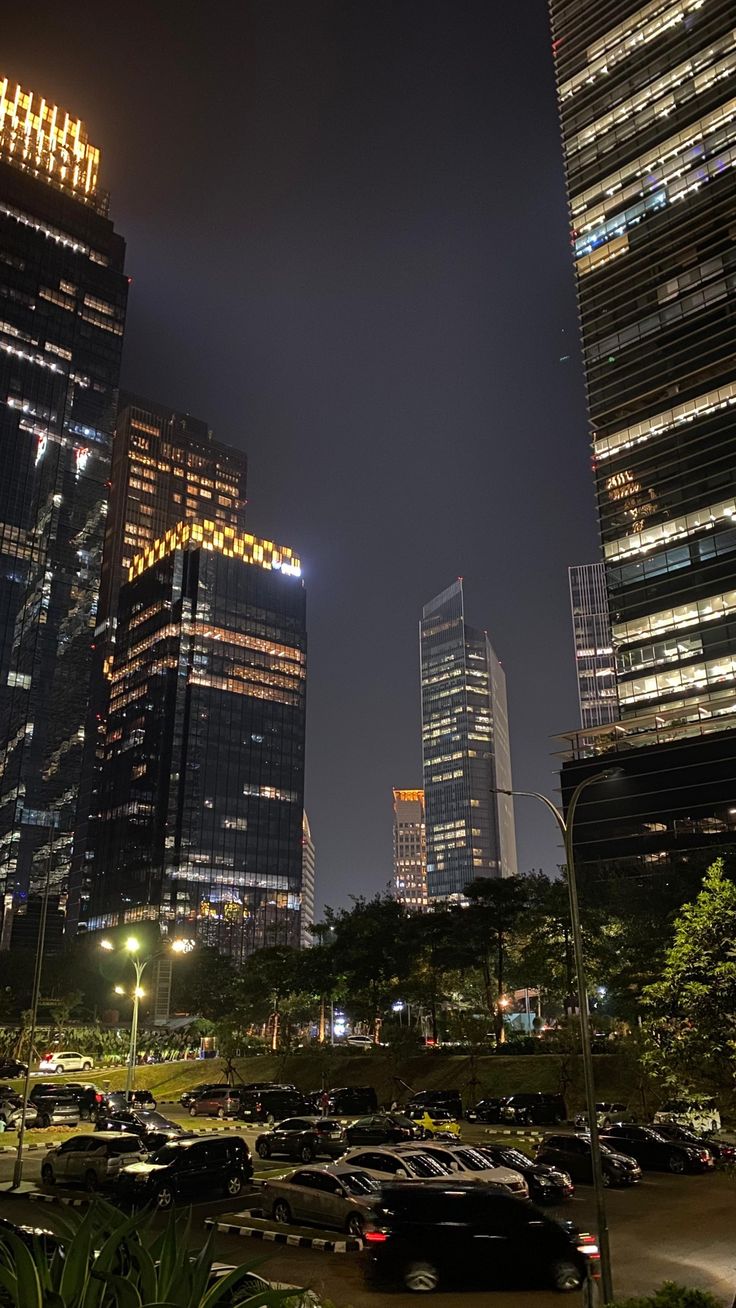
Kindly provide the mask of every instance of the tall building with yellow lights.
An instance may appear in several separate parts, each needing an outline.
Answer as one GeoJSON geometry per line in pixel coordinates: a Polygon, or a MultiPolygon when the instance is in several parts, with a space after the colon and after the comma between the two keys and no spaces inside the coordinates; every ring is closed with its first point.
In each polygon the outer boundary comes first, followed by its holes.
{"type": "Polygon", "coordinates": [[[409,911],[424,911],[428,908],[424,790],[420,789],[393,789],[393,843],[394,897],[409,911]]]}
{"type": "Polygon", "coordinates": [[[4,897],[2,945],[8,947],[45,880],[48,869],[53,898],[65,908],[84,745],[86,714],[97,619],[112,440],[128,290],[124,269],[124,244],[107,217],[109,199],[99,186],[100,154],[79,118],[5,78],[0,80],[0,559],[0,884],[4,897]]]}
{"type": "Polygon", "coordinates": [[[299,560],[289,549],[210,520],[180,523],[133,560],[119,596],[102,776],[96,865],[100,870],[93,889],[90,927],[156,918],[164,930],[214,946],[238,961],[265,945],[299,944],[301,927],[306,673],[305,593],[299,560]]]}

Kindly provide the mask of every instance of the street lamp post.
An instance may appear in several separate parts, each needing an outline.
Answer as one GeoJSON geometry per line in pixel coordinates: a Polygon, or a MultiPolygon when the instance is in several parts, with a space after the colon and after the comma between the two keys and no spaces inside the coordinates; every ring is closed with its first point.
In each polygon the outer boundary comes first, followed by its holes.
{"type": "MultiPolygon", "coordinates": [[[[141,984],[146,967],[152,962],[164,956],[165,950],[159,950],[142,960],[137,957],[140,946],[139,940],[131,936],[124,942],[124,948],[128,953],[135,972],[135,983],[132,996],[133,1007],[126,1079],[126,1098],[130,1095],[133,1085],[137,1054],[139,1003],[145,993],[141,984]]],[[[176,953],[190,952],[192,942],[177,939],[171,942],[171,949],[176,953]]],[[[100,942],[100,948],[110,952],[116,948],[111,941],[104,939],[100,942]]],[[[122,986],[115,986],[115,993],[121,995],[127,993],[122,986]]]]}
{"type": "Polygon", "coordinates": [[[603,1303],[608,1305],[613,1299],[612,1272],[603,1175],[595,1101],[595,1089],[589,1021],[588,996],[573,849],[573,821],[581,794],[589,786],[621,775],[622,769],[615,766],[581,780],[572,793],[568,807],[567,820],[554,803],[541,793],[494,788],[495,792],[508,795],[532,797],[542,802],[553,814],[559,826],[564,842],[571,926],[576,974],[586,1106],[591,1145],[591,1160],[597,1215],[603,1303]]]}

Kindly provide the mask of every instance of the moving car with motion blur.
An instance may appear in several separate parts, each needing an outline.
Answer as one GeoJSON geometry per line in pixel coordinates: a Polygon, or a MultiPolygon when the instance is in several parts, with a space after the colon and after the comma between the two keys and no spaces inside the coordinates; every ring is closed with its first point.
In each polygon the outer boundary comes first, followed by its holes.
{"type": "Polygon", "coordinates": [[[115,1111],[106,1116],[99,1116],[94,1127],[97,1132],[117,1131],[135,1135],[144,1139],[150,1135],[164,1133],[172,1138],[182,1135],[182,1128],[178,1125],[158,1112],[128,1108],[115,1111]]]}
{"type": "Polygon", "coordinates": [[[213,1135],[173,1139],[147,1159],[122,1168],[118,1174],[116,1192],[121,1200],[137,1206],[152,1202],[162,1209],[168,1209],[178,1202],[190,1203],[199,1199],[218,1197],[236,1199],[252,1176],[250,1152],[244,1140],[236,1135],[213,1135]]]}
{"type": "Polygon", "coordinates": [[[544,1204],[558,1204],[571,1198],[574,1194],[574,1186],[571,1176],[565,1171],[543,1163],[535,1162],[529,1155],[518,1149],[511,1147],[483,1144],[474,1146],[476,1152],[487,1158],[496,1166],[510,1168],[524,1177],[529,1188],[529,1195],[533,1202],[544,1204]]]}
{"type": "Polygon", "coordinates": [[[265,1179],[260,1186],[261,1201],[264,1213],[280,1223],[307,1223],[344,1231],[353,1236],[361,1236],[367,1220],[375,1210],[381,1191],[380,1182],[357,1168],[335,1164],[328,1170],[316,1167],[299,1169],[280,1179],[265,1179]]]}
{"type": "Polygon", "coordinates": [[[700,1136],[690,1129],[676,1124],[665,1124],[656,1125],[656,1132],[667,1140],[706,1150],[711,1153],[717,1166],[733,1166],[736,1162],[736,1145],[725,1141],[709,1137],[700,1136]]]}
{"type": "Polygon", "coordinates": [[[520,1173],[503,1165],[498,1166],[478,1150],[468,1146],[448,1144],[444,1142],[424,1141],[419,1144],[396,1146],[403,1156],[421,1152],[432,1158],[452,1174],[465,1181],[481,1182],[498,1186],[519,1198],[526,1199],[530,1196],[526,1180],[520,1173]]]}
{"type": "Polygon", "coordinates": [[[530,1203],[522,1203],[494,1188],[463,1182],[452,1182],[430,1186],[411,1184],[384,1186],[379,1206],[363,1234],[368,1281],[389,1286],[402,1286],[414,1292],[449,1290],[462,1285],[474,1288],[547,1286],[562,1291],[578,1291],[599,1254],[596,1238],[579,1232],[571,1223],[555,1222],[530,1203]]]}
{"type": "Polygon", "coordinates": [[[345,1152],[346,1144],[344,1128],[337,1119],[305,1116],[300,1118],[288,1118],[257,1137],[255,1144],[256,1151],[261,1159],[282,1156],[296,1158],[306,1163],[319,1156],[334,1158],[345,1152]]]}
{"type": "Polygon", "coordinates": [[[637,1160],[645,1170],[666,1170],[675,1174],[713,1170],[715,1163],[714,1157],[706,1147],[668,1140],[651,1127],[622,1124],[611,1126],[601,1137],[601,1142],[611,1149],[618,1150],[637,1160]]]}
{"type": "Polygon", "coordinates": [[[378,1113],[369,1116],[361,1117],[347,1126],[345,1132],[347,1142],[350,1146],[370,1144],[391,1144],[409,1140],[416,1140],[424,1138],[424,1128],[401,1113],[378,1113]]]}
{"type": "MultiPolygon", "coordinates": [[[[586,1135],[561,1135],[547,1135],[535,1153],[537,1162],[544,1163],[567,1173],[574,1181],[587,1184],[592,1184],[592,1166],[590,1137],[586,1135]]],[[[641,1180],[641,1167],[635,1159],[624,1152],[618,1152],[601,1143],[601,1157],[604,1186],[624,1186],[636,1184],[641,1180]]]]}
{"type": "Polygon", "coordinates": [[[41,1178],[44,1185],[67,1184],[82,1184],[90,1191],[95,1191],[114,1182],[122,1166],[144,1159],[147,1151],[138,1137],[123,1133],[75,1135],[47,1153],[41,1166],[41,1178]]]}
{"type": "Polygon", "coordinates": [[[693,1099],[682,1098],[666,1101],[654,1115],[654,1124],[656,1128],[661,1124],[675,1124],[685,1126],[700,1134],[714,1133],[720,1130],[722,1125],[720,1112],[712,1098],[693,1099]]]}
{"type": "Polygon", "coordinates": [[[421,1128],[425,1136],[431,1136],[441,1138],[460,1138],[461,1128],[458,1119],[448,1110],[432,1107],[415,1107],[407,1110],[406,1115],[410,1120],[421,1128]]]}
{"type": "Polygon", "coordinates": [[[79,1052],[59,1050],[46,1053],[39,1062],[39,1071],[45,1073],[57,1073],[62,1074],[69,1071],[87,1071],[93,1068],[93,1060],[91,1056],[80,1054],[79,1052]]]}

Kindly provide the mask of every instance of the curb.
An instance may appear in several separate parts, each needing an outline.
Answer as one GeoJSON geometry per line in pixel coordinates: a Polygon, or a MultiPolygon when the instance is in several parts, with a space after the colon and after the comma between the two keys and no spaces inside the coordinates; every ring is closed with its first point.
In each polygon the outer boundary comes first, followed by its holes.
{"type": "MultiPolygon", "coordinates": [[[[286,1231],[238,1224],[210,1218],[205,1220],[204,1226],[231,1235],[236,1235],[298,1248],[311,1248],[331,1253],[340,1253],[357,1252],[363,1250],[363,1241],[355,1237],[345,1237],[341,1239],[326,1239],[321,1237],[290,1234],[286,1231]]],[[[246,1212],[244,1216],[253,1216],[251,1212],[246,1212]]]]}
{"type": "Polygon", "coordinates": [[[489,1136],[508,1136],[521,1137],[525,1139],[543,1139],[546,1133],[542,1131],[530,1130],[525,1128],[517,1129],[486,1127],[484,1130],[484,1135],[489,1136]]]}
{"type": "Polygon", "coordinates": [[[23,1197],[33,1202],[42,1202],[71,1207],[82,1207],[90,1202],[89,1198],[85,1197],[78,1198],[53,1195],[38,1191],[35,1191],[23,1196],[23,1197]]]}
{"type": "MultiPolygon", "coordinates": [[[[48,1142],[42,1144],[36,1144],[24,1145],[23,1153],[32,1151],[45,1150],[56,1147],[60,1141],[48,1142]]],[[[0,1146],[0,1153],[17,1153],[17,1146],[0,1146]]]]}

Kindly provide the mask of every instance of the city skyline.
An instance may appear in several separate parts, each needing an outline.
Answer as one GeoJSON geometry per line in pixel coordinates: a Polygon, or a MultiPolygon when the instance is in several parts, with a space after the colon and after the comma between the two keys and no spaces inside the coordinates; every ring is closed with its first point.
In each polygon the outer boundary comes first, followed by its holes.
{"type": "MultiPolygon", "coordinates": [[[[325,47],[314,47],[314,27],[294,8],[284,49],[274,17],[250,14],[265,80],[251,79],[252,103],[240,104],[242,80],[217,77],[217,95],[235,96],[229,110],[243,128],[237,154],[207,136],[198,147],[180,137],[166,113],[171,69],[165,47],[149,57],[146,95],[132,103],[116,62],[100,77],[90,56],[93,40],[83,31],[73,49],[50,6],[32,57],[13,33],[7,56],[21,79],[75,103],[104,147],[104,175],[133,253],[130,321],[122,384],[137,393],[162,396],[179,409],[206,415],[219,437],[247,448],[253,472],[252,530],[298,544],[310,580],[312,641],[311,730],[307,808],[320,850],[319,899],[345,903],[351,893],[385,887],[391,856],[391,825],[383,817],[386,790],[399,778],[420,775],[413,614],[441,575],[476,574],[479,611],[492,613],[508,671],[517,780],[553,790],[552,732],[577,718],[566,611],[565,571],[571,559],[595,557],[580,386],[546,15],[524,14],[504,36],[504,68],[530,59],[540,100],[527,109],[511,76],[488,82],[486,61],[498,58],[497,34],[483,5],[473,5],[459,26],[436,14],[421,28],[376,9],[371,60],[388,70],[387,99],[341,78],[365,40],[349,14],[323,6],[332,33],[325,47]],[[513,122],[517,147],[505,162],[512,207],[496,205],[485,145],[513,122]],[[346,126],[369,134],[365,177],[350,171],[341,142],[346,126]],[[523,359],[507,345],[520,325],[515,305],[532,300],[538,322],[523,359]],[[524,615],[533,611],[545,635],[551,688],[540,681],[524,615]],[[576,512],[561,516],[545,494],[552,478],[559,479],[576,512]],[[409,538],[423,539],[422,560],[409,576],[398,567],[409,538]],[[192,185],[191,148],[208,162],[208,195],[192,185]],[[367,838],[347,873],[343,853],[357,824],[366,827],[367,838]],[[436,49],[447,53],[443,88],[426,74],[436,49]],[[277,68],[292,93],[272,101],[268,88],[277,68]],[[407,246],[388,217],[397,203],[406,216],[407,246]],[[499,569],[505,541],[529,541],[499,569]],[[352,643],[350,662],[339,655],[340,620],[352,643]],[[337,76],[335,103],[322,101],[320,86],[337,76]],[[541,234],[533,214],[538,202],[550,213],[541,234]],[[429,131],[437,157],[415,148],[429,131]],[[438,492],[445,532],[433,530],[438,492]],[[372,609],[384,617],[370,629],[364,617],[372,609]],[[385,705],[381,715],[365,710],[374,697],[385,705]],[[532,369],[540,400],[523,380],[532,369]]],[[[522,826],[521,866],[555,867],[560,860],[556,833],[532,812],[522,826]]],[[[193,10],[179,29],[205,100],[215,96],[193,10]]],[[[192,132],[206,127],[192,112],[192,132]]],[[[106,39],[104,19],[93,41],[106,39]]]]}

